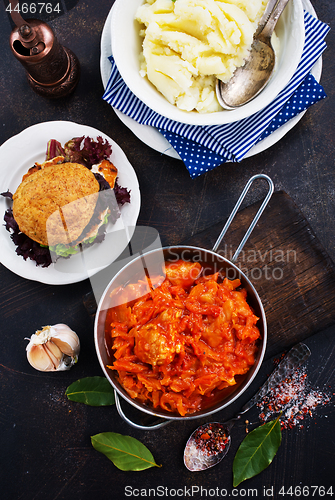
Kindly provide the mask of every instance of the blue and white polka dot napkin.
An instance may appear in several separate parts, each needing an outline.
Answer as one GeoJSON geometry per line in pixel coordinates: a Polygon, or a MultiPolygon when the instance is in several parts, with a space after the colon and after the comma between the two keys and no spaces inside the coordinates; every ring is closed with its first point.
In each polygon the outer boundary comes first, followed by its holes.
{"type": "Polygon", "coordinates": [[[111,55],[110,59],[111,65],[111,74],[103,98],[114,107],[132,118],[139,123],[156,127],[178,153],[189,171],[190,176],[194,178],[228,161],[238,162],[242,160],[248,152],[256,143],[265,138],[289,120],[326,96],[322,87],[309,72],[327,46],[324,39],[329,30],[329,26],[316,19],[311,14],[304,12],[305,28],[305,43],[300,63],[294,75],[288,84],[280,93],[271,104],[264,109],[248,118],[230,124],[211,126],[197,126],[185,124],[168,119],[150,109],[131,92],[122,79],[111,55]]]}

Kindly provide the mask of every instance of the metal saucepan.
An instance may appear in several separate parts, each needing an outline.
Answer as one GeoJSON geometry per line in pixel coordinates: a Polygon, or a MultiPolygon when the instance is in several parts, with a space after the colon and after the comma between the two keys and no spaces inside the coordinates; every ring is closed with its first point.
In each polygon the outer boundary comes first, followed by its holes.
{"type": "MultiPolygon", "coordinates": [[[[254,176],[248,181],[212,250],[189,246],[177,246],[162,248],[143,253],[127,264],[114,276],[103,293],[97,309],[95,323],[95,345],[99,361],[104,374],[115,390],[115,396],[117,409],[120,415],[126,422],[134,427],[146,430],[159,428],[174,420],[194,419],[210,415],[226,407],[234,401],[244,392],[254,379],[260,367],[265,353],[267,338],[267,328],[264,308],[255,288],[245,274],[234,263],[264,210],[274,191],[273,181],[263,173],[254,176]],[[231,279],[240,278],[242,287],[247,290],[247,301],[259,318],[257,325],[261,334],[261,338],[255,364],[239,381],[236,385],[223,391],[222,399],[216,401],[213,405],[191,414],[184,416],[148,406],[131,398],[118,381],[115,372],[106,367],[112,362],[107,350],[105,338],[105,324],[108,308],[117,305],[110,297],[112,291],[129,283],[135,283],[146,275],[154,275],[161,274],[164,261],[175,261],[179,259],[190,261],[196,260],[201,262],[203,266],[208,266],[208,270],[221,273],[231,279]],[[217,251],[220,244],[252,183],[258,178],[266,180],[269,186],[268,193],[244,236],[231,261],[220,255],[217,251]],[[152,425],[143,425],[135,422],[130,418],[126,416],[121,406],[119,395],[143,414],[154,416],[156,420],[152,425]]],[[[139,297],[133,296],[129,300],[139,297]]]]}

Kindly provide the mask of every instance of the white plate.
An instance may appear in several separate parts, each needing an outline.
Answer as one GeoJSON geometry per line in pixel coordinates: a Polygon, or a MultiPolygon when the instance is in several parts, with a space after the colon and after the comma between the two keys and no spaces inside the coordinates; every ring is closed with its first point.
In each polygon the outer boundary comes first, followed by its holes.
{"type": "MultiPolygon", "coordinates": [[[[149,126],[140,124],[117,109],[113,108],[119,118],[141,141],[153,149],[161,153],[174,158],[181,159],[179,155],[161,133],[156,128],[149,126]]],[[[102,32],[101,43],[100,69],[103,84],[105,89],[110,75],[111,65],[108,58],[112,53],[111,40],[111,27],[112,7],[107,18],[102,32]]],[[[251,157],[267,149],[276,143],[299,122],[306,110],[290,120],[266,138],[258,143],[246,154],[245,158],[251,157]]],[[[322,58],[320,57],[311,72],[318,82],[320,81],[322,69],[322,58]]],[[[314,8],[309,0],[302,0],[303,8],[315,17],[317,17],[314,8]]]]}
{"type": "MultiPolygon", "coordinates": [[[[123,206],[121,210],[121,216],[115,224],[108,224],[105,241],[100,244],[94,245],[83,252],[68,259],[60,259],[46,268],[39,267],[31,260],[25,260],[15,252],[15,246],[10,237],[9,233],[1,222],[0,231],[0,260],[3,265],[21,277],[49,284],[66,284],[78,282],[88,278],[109,265],[120,255],[127,245],[134,231],[140,208],[140,194],[138,180],[133,168],[120,147],[109,137],[95,128],[67,121],[52,121],[33,125],[5,142],[0,148],[0,192],[10,191],[14,193],[21,181],[22,177],[35,162],[44,162],[48,139],[55,139],[63,144],[74,137],[88,136],[96,140],[99,135],[111,144],[112,148],[111,160],[118,170],[119,184],[131,190],[131,202],[123,206]]],[[[0,215],[1,221],[7,208],[11,205],[8,199],[0,196],[0,215]]]]}

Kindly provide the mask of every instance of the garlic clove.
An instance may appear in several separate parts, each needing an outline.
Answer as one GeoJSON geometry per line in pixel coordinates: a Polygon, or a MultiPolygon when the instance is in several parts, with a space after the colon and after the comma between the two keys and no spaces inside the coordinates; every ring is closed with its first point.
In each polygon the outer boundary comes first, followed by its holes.
{"type": "Polygon", "coordinates": [[[77,362],[80,349],[80,343],[77,334],[65,324],[59,324],[51,326],[45,326],[30,337],[27,349],[27,358],[32,367],[40,371],[58,371],[67,370],[77,362]]]}
{"type": "Polygon", "coordinates": [[[36,369],[40,371],[55,371],[55,366],[53,362],[50,358],[43,345],[32,345],[27,351],[27,358],[31,366],[36,369]]]}
{"type": "Polygon", "coordinates": [[[52,342],[53,341],[49,341],[42,345],[54,365],[54,369],[56,370],[60,363],[63,357],[63,354],[59,347],[52,342]]]}
{"type": "Polygon", "coordinates": [[[73,348],[69,345],[69,343],[60,339],[56,337],[52,337],[51,341],[65,354],[68,356],[72,357],[74,356],[74,352],[73,348]]]}
{"type": "Polygon", "coordinates": [[[71,357],[75,357],[79,355],[80,347],[79,339],[76,333],[72,330],[66,325],[63,324],[53,325],[50,337],[51,341],[57,345],[61,350],[65,354],[71,357]]]}

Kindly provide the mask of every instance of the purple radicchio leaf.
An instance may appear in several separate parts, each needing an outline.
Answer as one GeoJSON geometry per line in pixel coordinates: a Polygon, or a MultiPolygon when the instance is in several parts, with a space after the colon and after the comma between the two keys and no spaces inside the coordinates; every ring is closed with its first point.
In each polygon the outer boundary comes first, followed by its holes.
{"type": "Polygon", "coordinates": [[[123,187],[120,187],[119,183],[118,185],[118,180],[117,178],[115,184],[114,189],[116,198],[119,206],[123,206],[126,203],[130,203],[130,192],[127,188],[123,187]]]}
{"type": "Polygon", "coordinates": [[[60,142],[54,139],[52,139],[48,141],[47,146],[46,156],[46,160],[49,160],[58,156],[65,156],[65,152],[60,142]]]}
{"type": "Polygon", "coordinates": [[[112,148],[108,141],[99,136],[96,141],[89,137],[82,136],[82,137],[73,138],[65,144],[64,148],[67,161],[68,161],[84,164],[87,168],[91,168],[93,165],[101,163],[104,160],[109,158],[112,152],[112,148]]]}
{"type": "Polygon", "coordinates": [[[2,196],[8,198],[12,200],[13,199],[13,195],[8,189],[7,192],[5,192],[1,193],[2,196]]]}
{"type": "Polygon", "coordinates": [[[13,231],[13,233],[18,234],[19,232],[19,227],[17,223],[14,218],[12,208],[9,208],[5,213],[4,215],[5,227],[8,232],[13,231]]]}
{"type": "Polygon", "coordinates": [[[38,243],[34,241],[22,232],[11,234],[11,238],[16,246],[16,251],[17,255],[22,256],[25,260],[29,259],[35,261],[37,266],[48,267],[52,262],[50,252],[48,247],[43,247],[38,243]]]}

